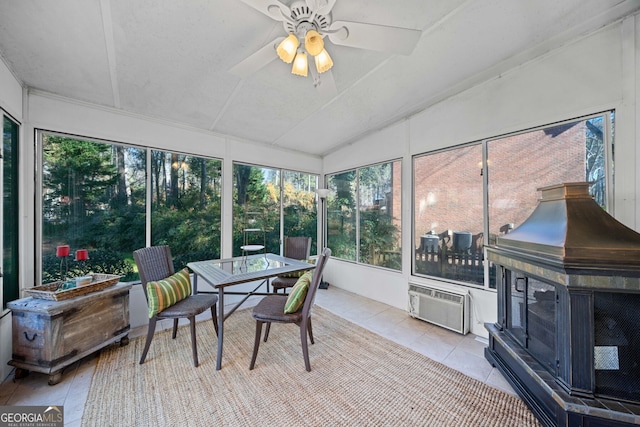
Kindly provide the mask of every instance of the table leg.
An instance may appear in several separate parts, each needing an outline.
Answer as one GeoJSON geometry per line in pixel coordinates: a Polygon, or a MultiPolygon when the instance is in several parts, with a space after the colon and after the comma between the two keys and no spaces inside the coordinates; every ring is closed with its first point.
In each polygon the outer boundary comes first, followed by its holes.
{"type": "Polygon", "coordinates": [[[223,341],[224,317],[224,288],[220,287],[218,290],[218,342],[216,370],[220,370],[221,368],[223,341]]]}
{"type": "Polygon", "coordinates": [[[193,285],[192,294],[195,295],[198,293],[197,290],[197,284],[198,274],[194,274],[193,277],[193,285]]]}

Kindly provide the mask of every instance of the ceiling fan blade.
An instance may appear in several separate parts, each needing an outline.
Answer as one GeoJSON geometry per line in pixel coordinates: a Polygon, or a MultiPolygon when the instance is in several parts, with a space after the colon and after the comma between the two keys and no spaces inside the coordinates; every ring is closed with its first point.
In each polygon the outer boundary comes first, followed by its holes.
{"type": "Polygon", "coordinates": [[[313,81],[313,85],[321,96],[327,98],[331,98],[335,97],[338,93],[334,78],[330,69],[320,74],[317,70],[314,65],[310,65],[309,69],[311,73],[313,81]]]}
{"type": "Polygon", "coordinates": [[[276,47],[285,37],[278,37],[230,69],[229,71],[233,74],[243,79],[253,74],[277,58],[276,47]]]}
{"type": "Polygon", "coordinates": [[[330,25],[330,30],[335,32],[328,33],[328,37],[334,44],[371,50],[408,55],[413,51],[422,33],[420,30],[411,29],[356,22],[342,21],[335,21],[330,25]]]}
{"type": "Polygon", "coordinates": [[[277,0],[240,0],[244,3],[252,7],[262,13],[268,16],[277,21],[282,21],[286,19],[283,16],[289,17],[291,16],[291,12],[289,7],[277,0]]]}
{"type": "Polygon", "coordinates": [[[316,14],[325,16],[328,15],[336,2],[336,0],[306,0],[306,4],[310,9],[315,11],[316,14]]]}
{"type": "Polygon", "coordinates": [[[320,75],[318,83],[316,86],[317,91],[324,97],[331,98],[337,96],[338,92],[331,70],[328,70],[320,75]]]}

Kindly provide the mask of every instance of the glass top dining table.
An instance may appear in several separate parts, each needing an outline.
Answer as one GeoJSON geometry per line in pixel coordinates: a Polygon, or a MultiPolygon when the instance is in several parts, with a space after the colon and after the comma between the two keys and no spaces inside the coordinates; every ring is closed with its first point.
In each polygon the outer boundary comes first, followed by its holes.
{"type": "Polygon", "coordinates": [[[198,279],[202,280],[217,290],[218,296],[217,308],[218,312],[218,347],[216,365],[216,371],[221,369],[223,343],[224,320],[252,295],[269,295],[269,293],[256,292],[268,279],[282,274],[314,269],[315,265],[306,262],[288,258],[274,254],[266,253],[239,257],[193,262],[186,264],[194,273],[193,293],[198,293],[198,279]],[[243,299],[234,306],[228,313],[224,313],[224,295],[244,295],[243,299]],[[252,291],[237,292],[226,289],[232,286],[250,282],[259,282],[252,291]]]}

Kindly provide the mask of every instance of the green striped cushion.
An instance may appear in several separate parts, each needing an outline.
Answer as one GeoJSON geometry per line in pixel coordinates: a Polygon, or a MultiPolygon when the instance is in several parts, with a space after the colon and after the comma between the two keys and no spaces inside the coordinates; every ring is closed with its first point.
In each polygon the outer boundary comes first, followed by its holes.
{"type": "MultiPolygon", "coordinates": [[[[278,277],[283,278],[299,278],[303,275],[310,270],[302,270],[300,271],[293,272],[289,273],[285,273],[280,275],[278,275],[278,277]]],[[[301,262],[305,262],[311,264],[315,264],[316,260],[314,259],[310,259],[306,260],[300,260],[301,262]]]]}
{"type": "Polygon", "coordinates": [[[308,271],[301,276],[291,290],[285,304],[284,313],[287,314],[291,314],[297,312],[301,308],[303,304],[311,282],[313,271],[308,271]]]}
{"type": "Polygon", "coordinates": [[[167,308],[186,298],[191,294],[192,290],[188,268],[186,268],[163,280],[147,282],[147,296],[148,302],[149,318],[152,318],[167,308]]]}

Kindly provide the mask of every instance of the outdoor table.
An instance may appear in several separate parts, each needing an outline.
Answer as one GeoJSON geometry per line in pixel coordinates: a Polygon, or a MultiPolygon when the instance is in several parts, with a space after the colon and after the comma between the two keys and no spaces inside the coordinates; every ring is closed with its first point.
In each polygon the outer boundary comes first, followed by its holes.
{"type": "Polygon", "coordinates": [[[216,370],[221,370],[223,342],[224,320],[252,295],[271,295],[267,293],[255,292],[267,279],[281,274],[313,269],[315,265],[269,253],[223,259],[211,260],[188,263],[188,267],[194,272],[193,294],[198,293],[198,277],[218,290],[218,342],[216,370]],[[244,295],[246,296],[225,315],[224,310],[224,294],[231,295],[244,295]],[[226,287],[255,281],[261,281],[251,292],[239,292],[225,291],[226,287]]]}

